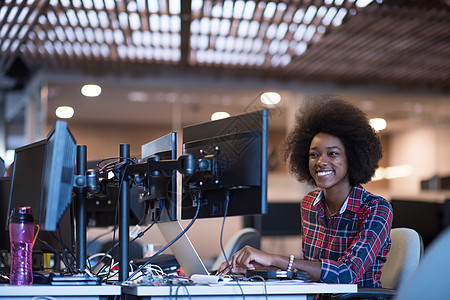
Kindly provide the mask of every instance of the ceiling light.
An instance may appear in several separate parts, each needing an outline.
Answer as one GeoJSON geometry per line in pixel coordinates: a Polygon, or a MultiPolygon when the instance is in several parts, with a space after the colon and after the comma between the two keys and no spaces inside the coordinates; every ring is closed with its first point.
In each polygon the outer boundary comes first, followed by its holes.
{"type": "Polygon", "coordinates": [[[230,117],[230,114],[226,112],[216,112],[211,115],[211,119],[212,121],[226,118],[230,117]]]}
{"type": "Polygon", "coordinates": [[[374,130],[379,131],[386,129],[387,123],[384,119],[380,118],[373,118],[371,119],[370,120],[370,124],[374,130]]]}
{"type": "Polygon", "coordinates": [[[274,105],[278,104],[281,100],[281,97],[279,93],[275,92],[266,92],[261,95],[260,99],[263,104],[270,105],[274,105]]]}
{"type": "Polygon", "coordinates": [[[95,84],[86,84],[88,85],[84,85],[81,89],[81,93],[85,96],[88,97],[96,97],[100,95],[102,90],[100,86],[95,84]]]}
{"type": "Polygon", "coordinates": [[[56,109],[55,113],[58,118],[67,119],[68,119],[72,118],[74,114],[74,110],[72,107],[68,106],[60,106],[56,109]]]}
{"type": "Polygon", "coordinates": [[[148,99],[148,94],[144,92],[138,91],[133,91],[128,93],[128,97],[129,101],[134,102],[146,102],[148,99]]]}

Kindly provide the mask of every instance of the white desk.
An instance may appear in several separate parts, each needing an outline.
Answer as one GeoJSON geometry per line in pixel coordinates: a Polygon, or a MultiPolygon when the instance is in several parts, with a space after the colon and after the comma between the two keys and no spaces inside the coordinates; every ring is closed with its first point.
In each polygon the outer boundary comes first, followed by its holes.
{"type": "Polygon", "coordinates": [[[0,299],[24,300],[25,299],[35,299],[39,300],[44,299],[54,299],[69,300],[84,299],[88,300],[101,299],[112,299],[116,296],[121,295],[121,287],[112,285],[80,286],[75,285],[65,286],[38,285],[24,286],[17,286],[6,284],[0,284],[0,299]]]}
{"type": "Polygon", "coordinates": [[[298,283],[291,281],[282,281],[280,282],[267,282],[265,287],[263,282],[240,282],[240,287],[235,283],[228,283],[224,285],[206,285],[184,286],[137,286],[123,287],[123,295],[125,295],[125,299],[160,300],[181,299],[208,299],[212,298],[217,300],[242,299],[244,294],[245,299],[260,300],[271,299],[269,300],[280,299],[312,299],[317,293],[336,293],[357,292],[357,284],[332,284],[310,283],[298,283]]]}

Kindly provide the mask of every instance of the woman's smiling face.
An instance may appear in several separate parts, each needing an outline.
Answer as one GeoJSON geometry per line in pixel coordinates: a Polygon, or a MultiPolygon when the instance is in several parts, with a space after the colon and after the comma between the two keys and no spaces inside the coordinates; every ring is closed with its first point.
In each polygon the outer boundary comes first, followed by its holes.
{"type": "Polygon", "coordinates": [[[323,189],[338,188],[343,188],[347,189],[350,185],[349,180],[348,163],[345,148],[342,142],[338,137],[324,133],[319,133],[312,139],[309,154],[309,170],[311,175],[315,181],[317,186],[323,189]]]}

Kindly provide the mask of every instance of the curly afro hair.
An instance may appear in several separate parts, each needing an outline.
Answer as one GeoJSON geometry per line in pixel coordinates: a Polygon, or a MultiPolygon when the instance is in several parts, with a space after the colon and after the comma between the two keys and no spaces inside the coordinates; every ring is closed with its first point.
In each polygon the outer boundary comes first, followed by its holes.
{"type": "Polygon", "coordinates": [[[341,140],[346,150],[349,172],[349,179],[352,186],[369,182],[378,167],[378,163],[382,156],[382,148],[380,139],[378,135],[370,125],[366,116],[361,110],[336,95],[325,94],[309,99],[304,106],[300,107],[297,113],[295,126],[282,143],[281,154],[285,161],[289,163],[290,172],[296,176],[297,180],[316,186],[315,182],[309,171],[309,151],[311,142],[314,136],[319,133],[324,133],[336,136],[341,140]]]}

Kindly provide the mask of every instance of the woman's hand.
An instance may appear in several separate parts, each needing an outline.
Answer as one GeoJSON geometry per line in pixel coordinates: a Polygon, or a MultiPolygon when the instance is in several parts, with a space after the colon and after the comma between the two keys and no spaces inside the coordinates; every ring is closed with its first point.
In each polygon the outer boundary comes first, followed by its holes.
{"type": "Polygon", "coordinates": [[[246,246],[234,254],[231,260],[223,262],[218,269],[217,275],[224,275],[230,273],[230,271],[237,274],[245,274],[246,270],[265,269],[272,266],[272,263],[274,255],[268,254],[262,251],[249,246],[246,246]]]}
{"type": "Polygon", "coordinates": [[[273,266],[274,255],[269,254],[262,251],[254,248],[250,246],[246,246],[234,254],[232,258],[231,263],[232,270],[245,270],[266,269],[269,267],[273,266]]]}

